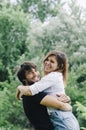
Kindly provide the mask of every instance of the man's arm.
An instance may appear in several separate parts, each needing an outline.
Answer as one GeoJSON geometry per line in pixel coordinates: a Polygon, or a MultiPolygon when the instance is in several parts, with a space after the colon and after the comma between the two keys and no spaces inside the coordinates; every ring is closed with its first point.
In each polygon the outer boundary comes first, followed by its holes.
{"type": "MultiPolygon", "coordinates": [[[[40,104],[46,106],[51,107],[62,110],[67,110],[72,111],[72,108],[70,104],[62,102],[55,97],[50,95],[46,95],[40,102],[40,104]]],[[[64,100],[66,101],[65,98],[64,100]]]]}

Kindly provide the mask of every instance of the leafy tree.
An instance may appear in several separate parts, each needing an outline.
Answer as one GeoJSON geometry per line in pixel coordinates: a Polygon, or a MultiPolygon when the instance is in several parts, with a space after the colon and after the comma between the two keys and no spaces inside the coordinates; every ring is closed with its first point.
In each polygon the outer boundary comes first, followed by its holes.
{"type": "Polygon", "coordinates": [[[16,64],[16,60],[22,55],[23,55],[25,51],[27,48],[26,40],[27,34],[28,21],[27,14],[24,13],[20,7],[16,7],[12,6],[8,3],[6,4],[7,3],[3,4],[2,9],[0,11],[0,50],[1,48],[0,55],[1,58],[0,63],[0,80],[3,81],[7,80],[8,78],[8,72],[7,68],[9,68],[13,69],[13,68],[16,64]]]}
{"type": "Polygon", "coordinates": [[[7,82],[6,81],[2,83],[0,83],[0,86],[4,88],[3,91],[0,91],[0,99],[1,97],[0,104],[0,128],[4,127],[5,129],[5,127],[11,129],[9,128],[19,127],[19,123],[20,124],[22,129],[26,127],[30,128],[29,127],[29,124],[30,126],[29,122],[25,116],[22,106],[22,102],[21,101],[17,101],[16,96],[16,87],[19,83],[16,79],[16,83],[13,79],[10,84],[7,82]]]}
{"type": "MultiPolygon", "coordinates": [[[[52,17],[53,17],[57,15],[57,14],[61,9],[61,7],[65,4],[60,0],[56,1],[58,0],[36,0],[38,1],[34,0],[29,0],[31,1],[28,0],[24,1],[26,0],[21,0],[21,5],[24,10],[24,12],[27,12],[31,14],[32,15],[32,19],[39,19],[43,22],[47,19],[45,18],[52,17]]],[[[19,1],[17,0],[18,2],[19,4],[19,1]]]]}
{"type": "Polygon", "coordinates": [[[76,108],[77,114],[77,116],[80,123],[81,129],[85,129],[86,127],[86,122],[85,124],[86,120],[86,106],[82,105],[80,102],[76,102],[75,106],[77,109],[76,108]],[[84,126],[84,127],[83,128],[83,126],[84,126]]]}
{"type": "Polygon", "coordinates": [[[85,117],[86,113],[85,111],[86,107],[86,96],[85,91],[86,93],[86,86],[85,88],[86,84],[86,80],[85,78],[86,76],[86,71],[85,73],[86,68],[86,64],[81,64],[83,65],[80,65],[76,71],[77,72],[71,71],[69,74],[68,79],[68,83],[66,89],[67,94],[71,97],[71,101],[73,106],[73,111],[77,118],[78,118],[81,128],[82,126],[84,130],[84,126],[86,129],[85,121],[86,123],[86,115],[85,117]]]}

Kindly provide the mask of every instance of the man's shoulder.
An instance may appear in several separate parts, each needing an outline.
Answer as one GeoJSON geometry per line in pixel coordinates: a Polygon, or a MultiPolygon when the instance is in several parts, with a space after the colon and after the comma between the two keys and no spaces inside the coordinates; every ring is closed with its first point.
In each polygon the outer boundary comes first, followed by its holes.
{"type": "Polygon", "coordinates": [[[29,102],[40,103],[40,102],[47,94],[45,92],[41,92],[33,96],[23,96],[23,103],[25,101],[29,102]]]}

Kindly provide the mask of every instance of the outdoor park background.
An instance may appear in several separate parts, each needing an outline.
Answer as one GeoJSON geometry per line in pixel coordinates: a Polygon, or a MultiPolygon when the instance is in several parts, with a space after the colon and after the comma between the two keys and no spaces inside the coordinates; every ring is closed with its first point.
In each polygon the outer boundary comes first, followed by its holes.
{"type": "Polygon", "coordinates": [[[70,0],[67,2],[60,0],[23,0],[19,1],[15,4],[10,3],[9,0],[0,0],[0,130],[24,130],[26,129],[31,130],[30,125],[23,111],[22,102],[17,100],[15,96],[16,90],[17,85],[20,84],[16,76],[16,71],[19,65],[24,61],[31,60],[38,65],[39,70],[42,76],[42,61],[45,54],[51,50],[60,50],[66,53],[68,57],[69,64],[68,81],[67,79],[66,93],[70,96],[73,108],[73,112],[77,118],[80,124],[81,130],[86,130],[86,9],[78,6],[76,0],[70,0]]]}

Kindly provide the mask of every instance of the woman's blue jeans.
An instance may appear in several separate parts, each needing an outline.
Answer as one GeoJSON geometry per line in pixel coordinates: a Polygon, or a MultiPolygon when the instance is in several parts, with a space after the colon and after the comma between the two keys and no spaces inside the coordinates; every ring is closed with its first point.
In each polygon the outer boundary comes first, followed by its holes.
{"type": "Polygon", "coordinates": [[[80,130],[79,124],[76,118],[71,111],[66,111],[56,110],[50,114],[50,117],[52,124],[53,122],[54,130],[80,130]]]}

